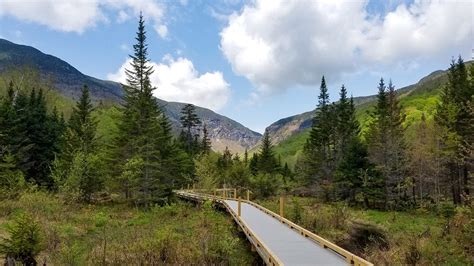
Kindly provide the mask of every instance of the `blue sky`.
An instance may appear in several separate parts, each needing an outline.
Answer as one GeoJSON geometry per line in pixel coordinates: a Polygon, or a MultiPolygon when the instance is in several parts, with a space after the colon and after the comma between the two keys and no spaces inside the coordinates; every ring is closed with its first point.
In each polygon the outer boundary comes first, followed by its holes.
{"type": "Polygon", "coordinates": [[[60,4],[53,0],[31,1],[6,0],[0,3],[0,36],[11,41],[32,46],[65,60],[84,73],[102,79],[122,80],[136,29],[138,11],[143,10],[147,22],[149,53],[156,70],[152,82],[158,87],[157,96],[168,100],[189,102],[212,109],[237,121],[254,130],[262,132],[267,125],[281,118],[313,109],[316,103],[321,76],[325,75],[329,84],[331,97],[335,101],[341,83],[355,96],[375,94],[379,77],[390,78],[398,88],[414,83],[434,70],[447,68],[452,56],[462,55],[466,59],[470,59],[473,46],[473,5],[471,1],[318,1],[314,0],[276,1],[255,0],[251,1],[224,0],[220,1],[186,0],[177,1],[109,0],[64,1],[60,4]]]}

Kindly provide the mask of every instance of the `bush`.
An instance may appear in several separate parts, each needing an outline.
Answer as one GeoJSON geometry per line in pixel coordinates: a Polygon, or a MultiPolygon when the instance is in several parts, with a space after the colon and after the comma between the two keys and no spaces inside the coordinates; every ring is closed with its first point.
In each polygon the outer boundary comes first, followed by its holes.
{"type": "Polygon", "coordinates": [[[276,194],[280,186],[282,178],[282,176],[278,174],[277,175],[264,173],[259,173],[251,178],[252,187],[254,190],[255,195],[258,197],[266,198],[276,194]]]}
{"type": "Polygon", "coordinates": [[[446,202],[445,202],[441,204],[439,208],[439,211],[442,216],[446,218],[450,218],[454,216],[455,212],[455,207],[452,203],[446,202]]]}
{"type": "Polygon", "coordinates": [[[7,230],[10,235],[10,238],[2,240],[0,244],[0,253],[5,255],[7,259],[13,259],[20,262],[25,265],[37,265],[35,258],[43,249],[41,231],[36,221],[32,217],[25,214],[21,214],[16,217],[13,223],[7,227],[7,230]]]}
{"type": "Polygon", "coordinates": [[[65,193],[71,200],[78,200],[86,202],[91,202],[93,193],[102,189],[103,181],[101,171],[102,167],[100,158],[96,155],[78,152],[74,156],[70,171],[64,184],[60,188],[61,192],[65,193]]]}

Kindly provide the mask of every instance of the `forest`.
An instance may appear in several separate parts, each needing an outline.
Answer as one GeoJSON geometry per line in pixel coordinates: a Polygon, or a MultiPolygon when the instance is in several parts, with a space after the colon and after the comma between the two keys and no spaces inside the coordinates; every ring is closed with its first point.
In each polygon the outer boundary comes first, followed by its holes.
{"type": "Polygon", "coordinates": [[[325,77],[321,81],[312,126],[301,155],[291,168],[275,151],[271,135],[266,130],[258,149],[236,154],[227,149],[222,153],[213,151],[207,128],[198,116],[192,103],[181,109],[181,133],[175,137],[168,119],[154,97],[150,77],[154,70],[149,63],[146,30],[141,16],[131,57],[132,67],[126,71],[128,84],[123,85],[124,95],[120,106],[110,106],[93,100],[86,85],[70,112],[65,112],[63,106],[55,106],[54,93],[40,77],[31,74],[28,83],[8,80],[0,90],[0,249],[6,263],[17,261],[29,266],[41,263],[64,265],[152,264],[158,260],[166,264],[220,264],[245,265],[258,263],[258,257],[225,214],[214,209],[210,203],[197,206],[180,201],[173,195],[174,190],[193,186],[206,189],[229,187],[252,191],[252,198],[271,209],[277,209],[276,200],[281,194],[288,198],[288,218],[301,225],[378,264],[471,264],[474,256],[474,64],[466,64],[461,57],[451,61],[447,82],[443,86],[433,115],[423,114],[420,119],[411,125],[413,134],[407,134],[406,117],[393,83],[382,78],[378,82],[376,103],[368,112],[366,121],[358,120],[353,99],[345,85],[341,86],[338,101],[330,102],[325,77]]]}

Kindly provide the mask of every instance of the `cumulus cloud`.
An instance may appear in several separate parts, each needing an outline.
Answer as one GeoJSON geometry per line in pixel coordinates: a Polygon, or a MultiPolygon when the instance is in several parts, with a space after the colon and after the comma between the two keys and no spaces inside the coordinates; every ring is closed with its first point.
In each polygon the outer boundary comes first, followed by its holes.
{"type": "MultiPolygon", "coordinates": [[[[154,73],[150,77],[152,85],[157,88],[154,92],[154,96],[167,101],[176,101],[190,103],[217,111],[223,107],[227,102],[230,96],[230,86],[225,80],[222,73],[217,71],[213,72],[208,72],[201,74],[196,70],[192,62],[185,58],[180,57],[175,59],[170,55],[166,55],[160,63],[150,62],[154,69],[154,73]]],[[[130,69],[131,59],[128,59],[120,68],[116,73],[109,74],[106,78],[126,84],[125,69],[130,69]]]]}
{"type": "Polygon", "coordinates": [[[153,25],[159,35],[164,38],[168,32],[166,26],[163,22],[165,7],[156,1],[144,0],[63,0],[60,1],[54,0],[28,1],[4,0],[0,2],[0,16],[9,15],[21,20],[37,23],[58,31],[82,33],[86,30],[97,25],[99,23],[106,23],[110,21],[106,11],[109,10],[116,14],[116,21],[120,23],[134,17],[142,10],[144,15],[153,25]]]}
{"type": "Polygon", "coordinates": [[[319,1],[297,0],[293,1],[275,0],[256,0],[230,16],[228,24],[220,33],[221,38],[220,47],[224,55],[232,66],[234,72],[247,78],[258,88],[259,93],[272,93],[282,91],[291,86],[298,85],[311,85],[318,84],[322,75],[326,75],[331,80],[336,80],[361,68],[368,68],[384,65],[397,64],[435,56],[446,56],[457,55],[470,47],[473,38],[472,11],[472,3],[468,1],[416,1],[409,5],[402,3],[383,14],[368,14],[367,9],[368,1],[319,1]]]}

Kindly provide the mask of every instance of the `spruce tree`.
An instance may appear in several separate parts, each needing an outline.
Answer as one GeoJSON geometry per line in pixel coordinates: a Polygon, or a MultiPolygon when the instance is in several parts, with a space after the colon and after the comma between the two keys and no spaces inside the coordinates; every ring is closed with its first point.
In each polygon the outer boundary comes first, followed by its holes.
{"type": "Polygon", "coordinates": [[[316,185],[323,196],[325,200],[329,200],[332,193],[332,188],[333,176],[335,169],[335,152],[334,148],[336,144],[336,138],[337,112],[337,105],[329,103],[329,96],[325,78],[322,77],[320,92],[318,99],[318,104],[313,119],[309,137],[304,148],[304,154],[300,160],[297,168],[301,170],[302,177],[305,182],[311,185],[316,185]]]}
{"type": "Polygon", "coordinates": [[[77,193],[81,200],[87,202],[91,202],[92,198],[92,194],[98,191],[102,188],[103,182],[102,175],[100,171],[101,166],[97,154],[97,138],[96,134],[98,121],[92,114],[94,110],[91,100],[88,87],[84,86],[81,91],[81,96],[74,107],[68,123],[66,134],[66,148],[55,164],[54,175],[57,183],[64,192],[72,192],[77,193]]]}
{"type": "Polygon", "coordinates": [[[279,169],[279,165],[275,156],[268,129],[266,129],[262,138],[262,142],[259,153],[258,154],[258,159],[257,168],[259,172],[271,174],[276,173],[279,169]]]}
{"type": "Polygon", "coordinates": [[[186,104],[181,111],[181,115],[180,119],[181,123],[183,129],[180,135],[180,138],[186,151],[192,156],[198,153],[199,147],[199,143],[198,139],[197,128],[201,123],[201,122],[195,111],[195,106],[191,104],[186,104]]]}
{"type": "Polygon", "coordinates": [[[243,161],[245,166],[248,166],[249,161],[248,154],[248,150],[246,147],[245,149],[243,161]]]}
{"type": "MultiPolygon", "coordinates": [[[[133,47],[134,53],[130,56],[132,60],[131,69],[127,69],[127,85],[123,87],[125,91],[122,117],[118,126],[119,132],[115,143],[117,163],[125,166],[131,159],[141,161],[142,168],[137,183],[137,187],[129,189],[121,189],[130,192],[129,196],[135,197],[137,203],[147,206],[152,202],[163,203],[167,202],[173,188],[184,184],[184,177],[192,175],[192,160],[180,149],[178,144],[173,139],[170,122],[161,109],[153,95],[154,88],[150,82],[150,76],[153,72],[153,68],[149,63],[146,39],[145,23],[142,15],[140,14],[136,43],[133,47]]],[[[121,175],[120,171],[117,175],[121,175]]]]}
{"type": "Polygon", "coordinates": [[[467,198],[470,193],[470,186],[472,175],[472,162],[470,158],[472,153],[473,142],[471,126],[473,119],[473,115],[470,109],[473,100],[474,90],[474,85],[472,79],[474,75],[474,67],[471,67],[471,82],[468,78],[468,72],[463,60],[460,56],[457,61],[452,60],[448,73],[448,82],[443,88],[438,106],[436,110],[435,121],[440,128],[442,149],[442,155],[445,167],[447,171],[446,175],[451,188],[453,203],[458,204],[463,203],[463,198],[467,198]]]}
{"type": "Polygon", "coordinates": [[[408,190],[410,185],[407,179],[406,173],[406,160],[403,122],[405,118],[397,98],[396,92],[391,82],[389,82],[388,91],[382,78],[378,88],[377,103],[370,117],[371,121],[365,136],[368,144],[369,157],[371,162],[375,163],[382,173],[385,180],[384,193],[386,197],[386,207],[395,204],[400,208],[407,203],[408,190]]]}
{"type": "Polygon", "coordinates": [[[204,154],[209,154],[209,153],[211,150],[212,145],[208,135],[208,131],[206,125],[204,125],[203,128],[203,136],[202,138],[200,148],[201,146],[201,152],[204,154]]]}
{"type": "Polygon", "coordinates": [[[68,136],[70,144],[70,149],[72,153],[78,151],[80,151],[86,154],[93,152],[96,148],[96,132],[98,121],[92,114],[95,109],[92,104],[88,87],[84,86],[82,89],[82,93],[81,96],[73,110],[68,124],[68,136]]]}

